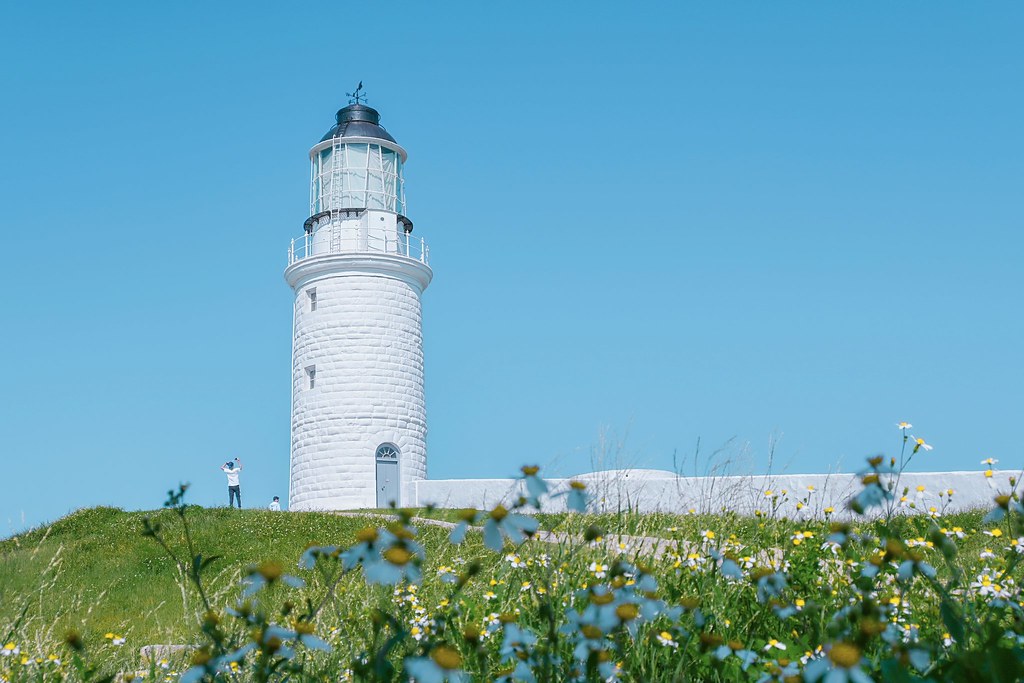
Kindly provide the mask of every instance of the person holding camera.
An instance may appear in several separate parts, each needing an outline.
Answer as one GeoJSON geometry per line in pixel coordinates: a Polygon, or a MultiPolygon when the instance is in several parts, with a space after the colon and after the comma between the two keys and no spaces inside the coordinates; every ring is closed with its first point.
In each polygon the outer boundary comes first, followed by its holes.
{"type": "Polygon", "coordinates": [[[226,474],[227,478],[229,497],[229,507],[233,507],[233,503],[237,499],[238,508],[241,509],[241,502],[239,476],[242,466],[240,459],[236,457],[233,461],[229,461],[222,465],[220,469],[226,474]]]}

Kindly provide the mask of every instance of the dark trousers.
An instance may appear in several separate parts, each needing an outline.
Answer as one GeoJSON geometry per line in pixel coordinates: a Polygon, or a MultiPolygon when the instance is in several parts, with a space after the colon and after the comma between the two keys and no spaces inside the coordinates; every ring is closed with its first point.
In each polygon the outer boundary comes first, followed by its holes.
{"type": "Polygon", "coordinates": [[[237,499],[238,508],[241,509],[241,505],[240,486],[228,486],[229,496],[229,507],[233,507],[233,502],[237,499]]]}

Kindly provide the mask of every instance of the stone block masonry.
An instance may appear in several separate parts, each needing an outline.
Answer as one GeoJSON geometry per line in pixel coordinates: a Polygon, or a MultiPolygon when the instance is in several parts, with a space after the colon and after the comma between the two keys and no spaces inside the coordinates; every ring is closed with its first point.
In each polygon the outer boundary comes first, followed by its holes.
{"type": "Polygon", "coordinates": [[[292,374],[293,403],[290,508],[297,510],[366,508],[376,506],[375,451],[381,444],[393,444],[399,449],[399,481],[404,491],[426,476],[426,417],[424,397],[420,290],[416,281],[343,267],[296,280],[292,374]],[[315,289],[315,308],[312,304],[311,290],[315,289]]]}

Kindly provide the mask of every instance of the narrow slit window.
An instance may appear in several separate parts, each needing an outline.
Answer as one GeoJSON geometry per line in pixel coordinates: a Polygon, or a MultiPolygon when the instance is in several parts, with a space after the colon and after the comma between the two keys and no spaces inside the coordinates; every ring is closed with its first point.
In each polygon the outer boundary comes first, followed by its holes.
{"type": "Polygon", "coordinates": [[[309,366],[305,368],[308,385],[308,389],[312,389],[315,387],[316,375],[316,370],[315,366],[309,366]]]}
{"type": "Polygon", "coordinates": [[[317,293],[315,287],[307,290],[307,295],[309,303],[309,311],[316,311],[317,307],[317,293]]]}

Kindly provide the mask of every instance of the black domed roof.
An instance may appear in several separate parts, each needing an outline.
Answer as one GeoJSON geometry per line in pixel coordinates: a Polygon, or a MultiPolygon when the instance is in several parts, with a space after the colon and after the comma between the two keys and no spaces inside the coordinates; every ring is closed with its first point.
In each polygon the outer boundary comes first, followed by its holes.
{"type": "Polygon", "coordinates": [[[337,124],[329,130],[321,140],[321,142],[340,137],[366,137],[382,139],[397,144],[395,140],[384,128],[379,125],[380,117],[379,112],[368,106],[358,103],[348,105],[337,112],[336,117],[337,124]]]}

